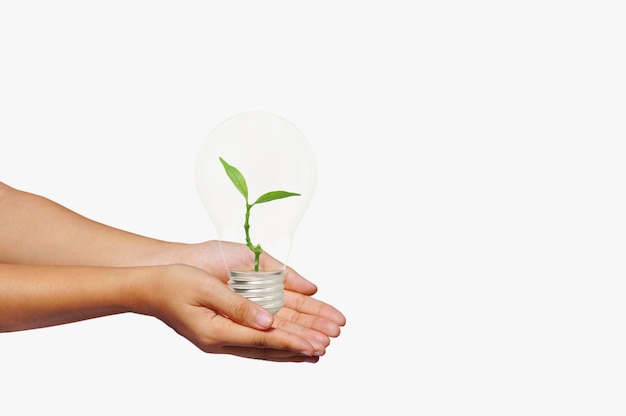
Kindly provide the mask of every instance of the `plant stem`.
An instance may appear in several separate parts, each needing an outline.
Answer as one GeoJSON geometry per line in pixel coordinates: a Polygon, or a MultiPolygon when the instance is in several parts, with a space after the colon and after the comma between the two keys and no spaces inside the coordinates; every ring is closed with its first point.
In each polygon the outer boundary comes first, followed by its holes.
{"type": "Polygon", "coordinates": [[[251,241],[249,231],[250,227],[249,220],[251,207],[255,204],[250,204],[246,202],[246,213],[245,218],[244,227],[246,238],[246,245],[255,255],[254,265],[255,271],[259,271],[259,263],[260,255],[263,251],[260,244],[258,244],[255,247],[251,241]]]}

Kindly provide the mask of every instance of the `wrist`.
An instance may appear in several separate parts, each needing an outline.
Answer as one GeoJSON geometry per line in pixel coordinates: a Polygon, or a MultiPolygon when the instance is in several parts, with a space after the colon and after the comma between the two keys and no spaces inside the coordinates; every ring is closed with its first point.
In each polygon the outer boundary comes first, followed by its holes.
{"type": "Polygon", "coordinates": [[[131,267],[127,269],[130,274],[127,280],[127,286],[125,291],[124,306],[131,312],[146,315],[152,315],[153,307],[155,303],[155,298],[159,297],[158,290],[160,286],[157,282],[161,280],[160,276],[163,272],[164,266],[142,266],[138,267],[131,267]]]}
{"type": "Polygon", "coordinates": [[[128,280],[127,295],[125,301],[125,305],[130,312],[162,318],[159,311],[167,304],[174,288],[171,287],[171,277],[177,275],[176,269],[184,266],[177,264],[160,265],[136,267],[130,268],[131,274],[128,280]]]}

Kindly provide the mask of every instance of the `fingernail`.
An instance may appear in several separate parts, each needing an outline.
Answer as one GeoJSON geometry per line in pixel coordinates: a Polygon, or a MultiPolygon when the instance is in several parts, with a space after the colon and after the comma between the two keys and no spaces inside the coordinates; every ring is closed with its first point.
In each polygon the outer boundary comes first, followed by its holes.
{"type": "Polygon", "coordinates": [[[256,316],[256,323],[260,326],[264,328],[266,328],[270,326],[273,321],[273,315],[266,311],[260,311],[256,316]]]}

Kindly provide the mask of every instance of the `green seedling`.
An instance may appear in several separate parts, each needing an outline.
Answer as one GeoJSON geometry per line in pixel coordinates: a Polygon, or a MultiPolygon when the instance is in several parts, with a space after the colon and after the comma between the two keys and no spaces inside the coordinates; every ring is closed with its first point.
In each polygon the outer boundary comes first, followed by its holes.
{"type": "Polygon", "coordinates": [[[259,271],[259,259],[263,250],[260,244],[255,245],[251,242],[250,233],[250,212],[252,207],[258,204],[264,203],[293,196],[300,196],[300,194],[286,191],[276,191],[268,192],[258,197],[254,203],[250,204],[248,198],[248,188],[245,178],[239,170],[225,161],[221,156],[219,159],[223,166],[227,175],[240,193],[242,194],[245,199],[246,210],[245,217],[244,226],[246,242],[247,247],[255,254],[254,267],[255,271],[259,271]]]}

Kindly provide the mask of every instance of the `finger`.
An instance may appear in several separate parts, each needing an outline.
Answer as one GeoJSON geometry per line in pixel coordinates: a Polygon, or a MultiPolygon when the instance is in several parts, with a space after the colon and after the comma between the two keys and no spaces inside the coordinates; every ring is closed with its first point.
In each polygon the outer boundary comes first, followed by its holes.
{"type": "Polygon", "coordinates": [[[290,267],[287,266],[285,270],[284,276],[285,280],[284,281],[285,289],[300,293],[304,295],[314,295],[318,289],[316,285],[306,279],[290,267]]]}
{"type": "Polygon", "coordinates": [[[293,333],[306,339],[315,349],[317,355],[324,355],[326,351],[326,347],[330,346],[330,340],[329,336],[321,332],[287,319],[275,318],[273,327],[293,333]]]}
{"type": "Polygon", "coordinates": [[[275,352],[271,353],[267,351],[258,353],[261,357],[265,354],[270,354],[274,356],[304,356],[308,357],[319,356],[319,354],[315,347],[305,338],[294,333],[277,328],[262,331],[240,325],[220,315],[214,315],[206,327],[212,329],[202,334],[198,334],[197,339],[202,346],[208,349],[218,347],[222,350],[234,347],[276,350],[282,353],[275,352]]]}
{"type": "Polygon", "coordinates": [[[304,328],[308,328],[324,335],[328,337],[335,338],[339,336],[341,332],[341,327],[336,322],[314,315],[305,314],[294,310],[284,306],[275,316],[275,326],[279,325],[278,321],[287,321],[304,328]]]}
{"type": "Polygon", "coordinates": [[[218,312],[235,322],[252,328],[261,329],[266,329],[270,328],[273,322],[273,315],[263,307],[235,293],[227,286],[217,279],[208,279],[201,288],[198,301],[201,305],[218,312]]]}
{"type": "Polygon", "coordinates": [[[263,252],[260,258],[261,267],[265,270],[279,270],[285,267],[284,278],[284,282],[285,288],[291,290],[307,295],[314,295],[317,291],[317,286],[295,271],[292,267],[286,266],[266,252],[263,252]]]}
{"type": "Polygon", "coordinates": [[[320,357],[318,356],[308,356],[297,354],[293,354],[292,352],[277,350],[239,347],[226,347],[218,351],[209,351],[212,353],[227,354],[239,356],[245,358],[256,359],[277,362],[302,362],[315,363],[319,361],[320,357]]]}
{"type": "Polygon", "coordinates": [[[317,299],[287,290],[284,290],[284,299],[285,305],[293,310],[306,314],[323,318],[333,322],[340,327],[346,325],[346,317],[336,308],[328,304],[317,299]]]}

